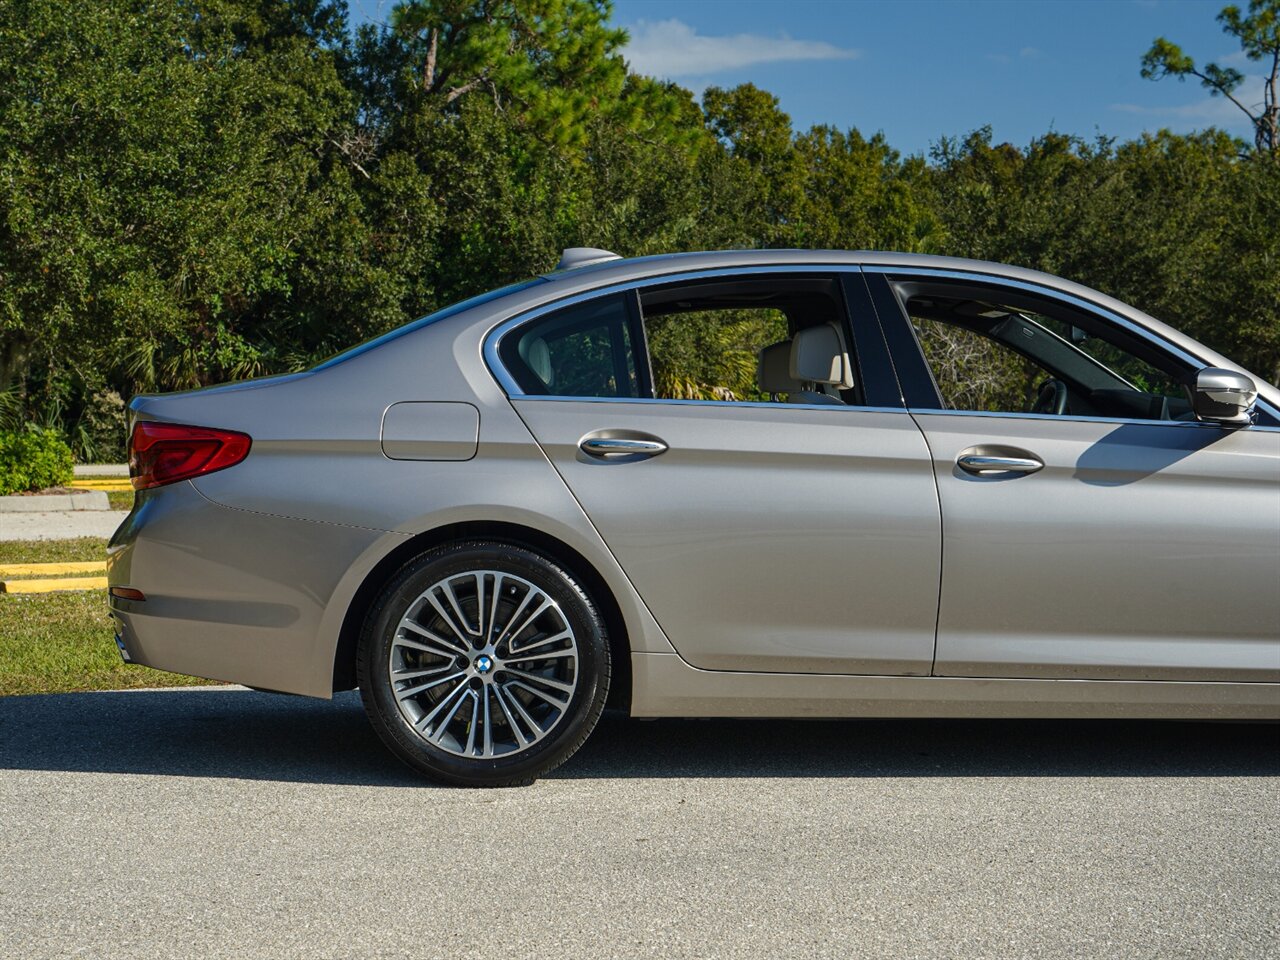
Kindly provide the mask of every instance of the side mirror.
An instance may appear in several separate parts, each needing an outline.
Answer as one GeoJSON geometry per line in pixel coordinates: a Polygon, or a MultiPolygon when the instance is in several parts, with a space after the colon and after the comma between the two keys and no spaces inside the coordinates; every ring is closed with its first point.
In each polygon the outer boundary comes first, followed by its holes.
{"type": "Polygon", "coordinates": [[[1252,414],[1257,395],[1256,385],[1248,376],[1234,371],[1217,368],[1204,368],[1197,373],[1192,393],[1192,406],[1197,419],[1203,422],[1219,423],[1225,426],[1246,426],[1252,423],[1252,414]]]}

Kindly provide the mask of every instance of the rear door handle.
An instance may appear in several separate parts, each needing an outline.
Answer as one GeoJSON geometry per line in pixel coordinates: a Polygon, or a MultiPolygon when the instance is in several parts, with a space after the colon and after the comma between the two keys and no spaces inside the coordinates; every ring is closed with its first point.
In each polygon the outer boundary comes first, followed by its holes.
{"type": "Polygon", "coordinates": [[[668,444],[656,438],[648,439],[640,439],[616,437],[589,436],[580,440],[579,447],[582,452],[593,459],[617,462],[651,458],[668,451],[668,444]]]}
{"type": "Polygon", "coordinates": [[[1030,474],[1041,470],[1044,466],[1043,462],[1033,457],[1026,457],[974,454],[962,454],[956,461],[959,468],[973,475],[983,475],[1005,473],[1030,474]]]}

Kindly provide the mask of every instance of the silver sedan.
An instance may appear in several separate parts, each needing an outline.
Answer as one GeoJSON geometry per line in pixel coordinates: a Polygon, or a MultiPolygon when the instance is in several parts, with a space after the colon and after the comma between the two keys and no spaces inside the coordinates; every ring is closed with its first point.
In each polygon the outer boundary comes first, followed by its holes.
{"type": "Polygon", "coordinates": [[[1125,304],[1066,280],[1003,265],[905,254],[797,251],[724,252],[623,260],[604,251],[573,249],[553,273],[446,308],[302,373],[132,401],[131,469],[136,505],[109,545],[110,605],[126,661],[317,698],[358,685],[373,726],[395,755],[432,778],[472,786],[528,783],[573,755],[610,702],[636,716],[797,717],[910,716],[1280,718],[1280,392],[1209,349],[1125,304]]]}

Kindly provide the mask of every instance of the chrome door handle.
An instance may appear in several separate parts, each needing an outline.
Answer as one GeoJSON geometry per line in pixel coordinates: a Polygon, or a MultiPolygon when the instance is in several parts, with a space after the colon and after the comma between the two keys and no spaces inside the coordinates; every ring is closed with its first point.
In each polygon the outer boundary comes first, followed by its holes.
{"type": "Polygon", "coordinates": [[[641,459],[656,456],[668,450],[667,444],[659,440],[594,437],[587,437],[580,441],[579,448],[587,455],[597,459],[618,460],[625,458],[641,459]]]}
{"type": "Polygon", "coordinates": [[[972,454],[960,456],[956,462],[959,467],[969,473],[977,475],[993,473],[1011,473],[1028,474],[1036,472],[1043,468],[1044,464],[1038,459],[1023,457],[983,455],[972,454]]]}

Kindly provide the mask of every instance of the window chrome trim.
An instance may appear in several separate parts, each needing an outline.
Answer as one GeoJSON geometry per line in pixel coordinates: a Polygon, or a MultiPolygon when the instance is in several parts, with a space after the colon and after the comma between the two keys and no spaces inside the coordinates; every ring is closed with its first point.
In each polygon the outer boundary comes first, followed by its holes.
{"type": "MultiPolygon", "coordinates": [[[[631,402],[656,402],[744,406],[747,401],[691,400],[664,400],[660,398],[592,397],[532,395],[523,392],[500,360],[499,343],[511,331],[546,314],[586,301],[622,292],[670,283],[726,277],[773,274],[801,275],[810,274],[833,277],[848,273],[861,274],[863,268],[858,264],[774,265],[728,267],[664,274],[605,285],[555,300],[530,309],[498,323],[484,334],[482,352],[486,366],[510,399],[520,399],[631,402]]],[[[836,405],[779,404],[754,401],[760,406],[779,406],[827,408],[840,408],[836,405]]],[[[853,406],[844,409],[870,409],[853,406]]]]}
{"type": "MultiPolygon", "coordinates": [[[[1129,319],[1109,308],[1047,285],[1009,278],[997,273],[984,273],[930,268],[878,264],[861,266],[861,271],[869,274],[918,276],[999,285],[1056,300],[1094,314],[1153,344],[1196,370],[1210,366],[1209,362],[1194,355],[1146,327],[1129,319]]],[[[1079,420],[1085,422],[1141,423],[1181,423],[1199,426],[1215,426],[1198,422],[1148,420],[1121,418],[1074,417],[1051,414],[1014,413],[1010,414],[979,411],[917,410],[913,412],[989,416],[1026,417],[1079,420]]],[[[1256,404],[1270,415],[1280,420],[1280,412],[1260,396],[1256,404]]],[[[1252,425],[1249,429],[1277,431],[1280,427],[1252,425]]]]}
{"type": "MultiPolygon", "coordinates": [[[[915,416],[974,417],[988,419],[999,419],[1091,423],[1189,428],[1207,428],[1230,431],[1232,428],[1224,428],[1221,424],[1199,421],[1096,417],[1080,415],[1064,415],[1023,412],[972,411],[948,409],[910,408],[908,412],[915,416]]],[[[1233,428],[1252,431],[1280,432],[1280,427],[1253,424],[1246,427],[1233,428]]]]}
{"type": "Polygon", "coordinates": [[[517,394],[509,397],[510,401],[518,401],[629,404],[686,406],[715,406],[727,408],[754,408],[799,410],[850,411],[878,413],[910,414],[909,410],[903,407],[866,406],[853,404],[799,404],[769,401],[735,401],[639,397],[586,397],[582,396],[517,394]]]}

